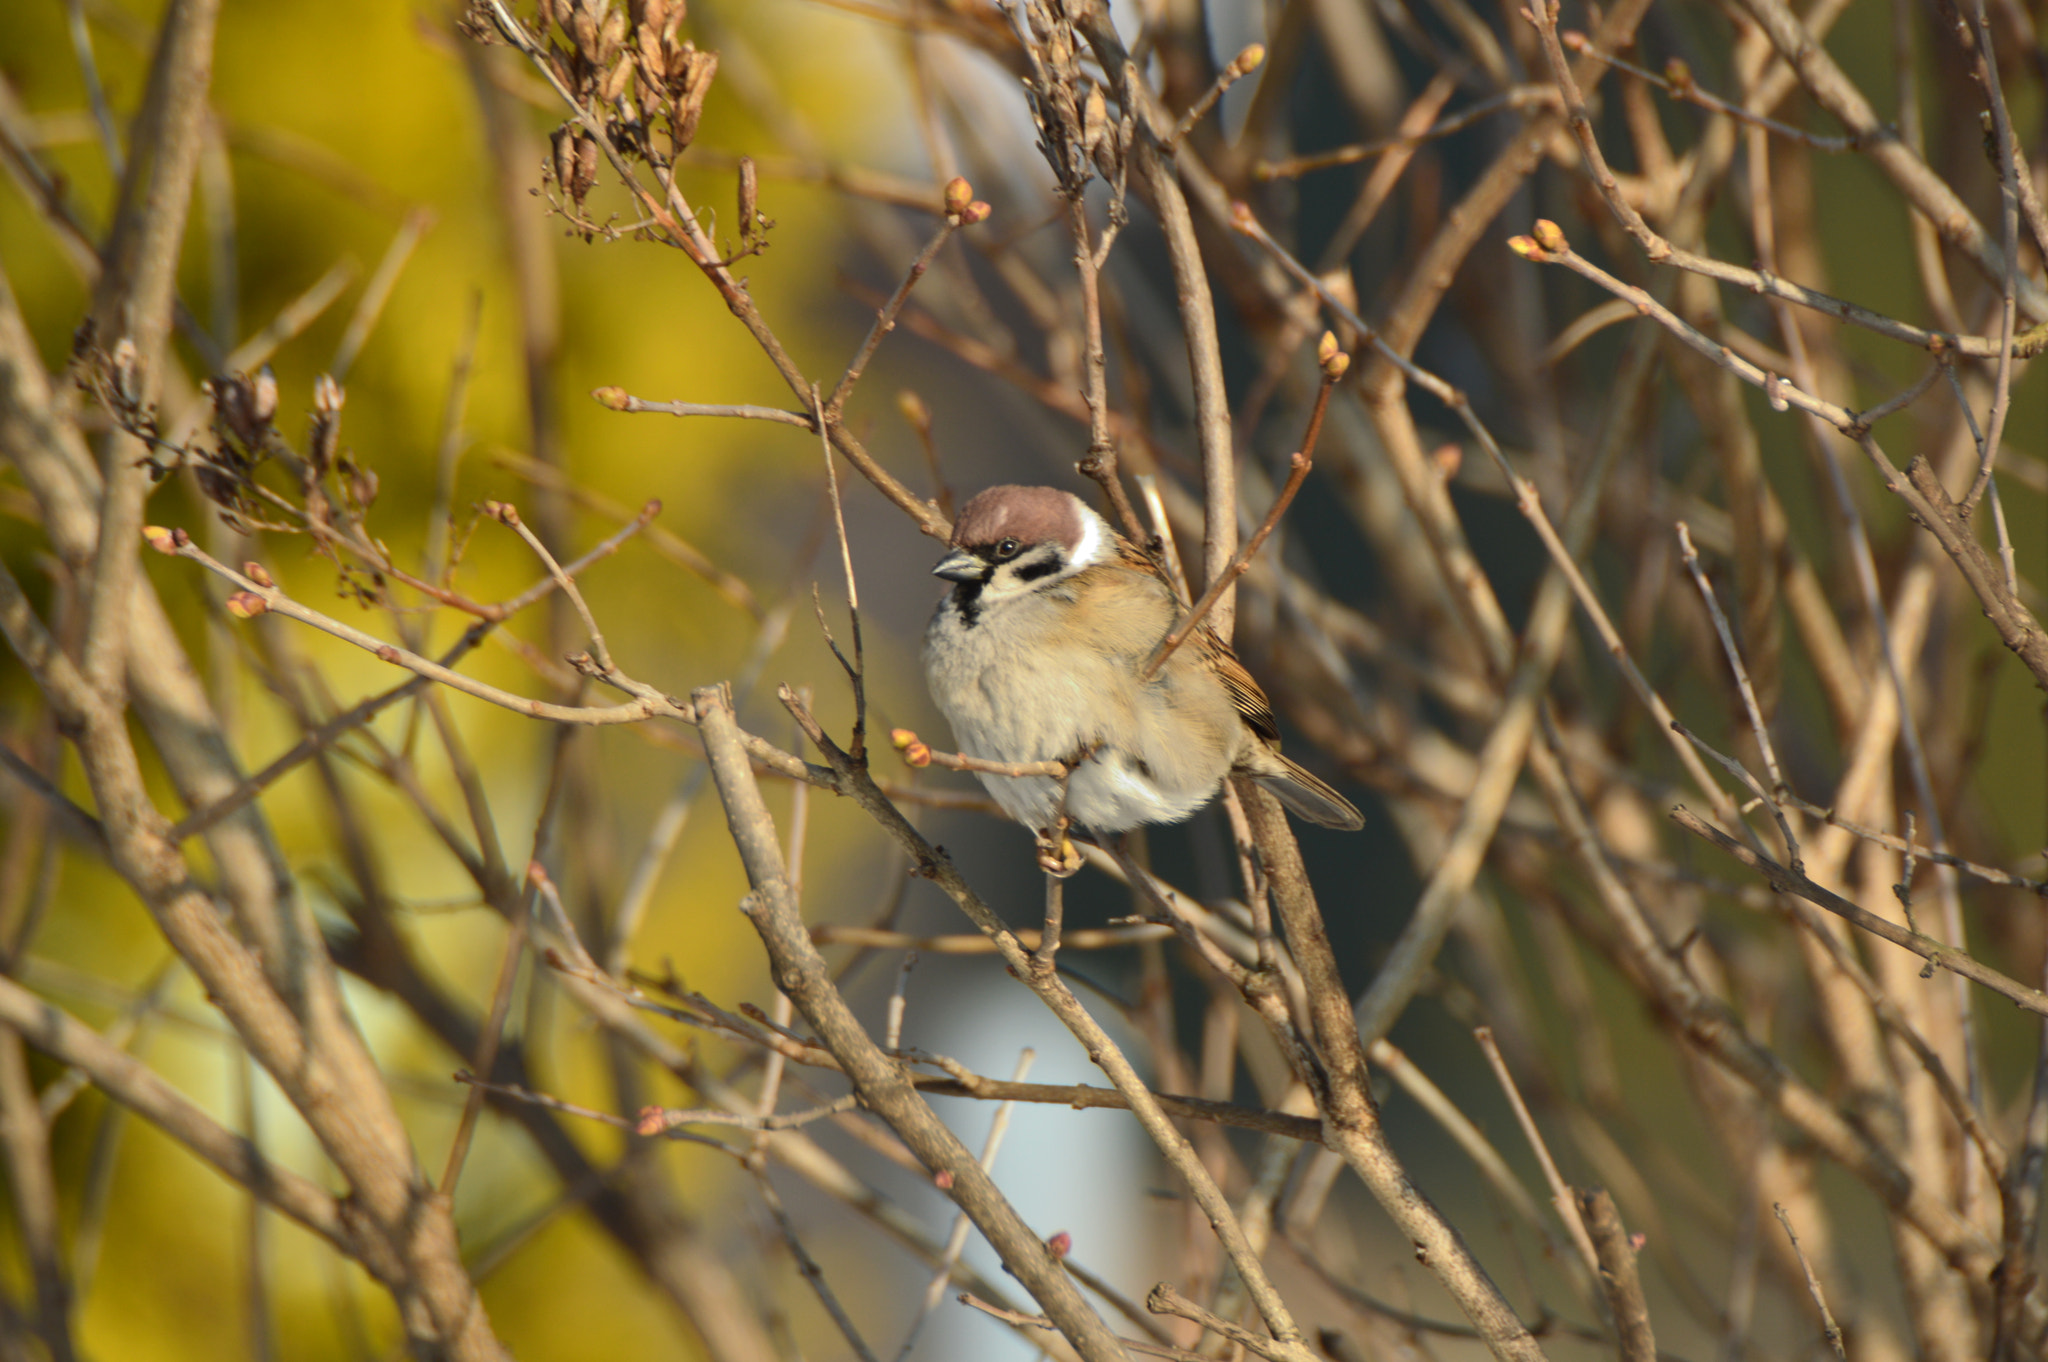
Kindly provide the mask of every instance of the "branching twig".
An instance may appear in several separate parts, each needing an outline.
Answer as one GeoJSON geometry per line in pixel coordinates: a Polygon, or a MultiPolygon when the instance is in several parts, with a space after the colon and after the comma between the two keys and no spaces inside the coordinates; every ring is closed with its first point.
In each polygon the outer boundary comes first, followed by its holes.
{"type": "Polygon", "coordinates": [[[1742,863],[1761,873],[1776,891],[1796,895],[1843,918],[1862,929],[1925,958],[1931,964],[1979,984],[2033,1013],[2048,1016],[2048,994],[2020,983],[1947,944],[1895,924],[1763,856],[1681,806],[1673,809],[1670,817],[1679,826],[1707,840],[1742,863]]]}

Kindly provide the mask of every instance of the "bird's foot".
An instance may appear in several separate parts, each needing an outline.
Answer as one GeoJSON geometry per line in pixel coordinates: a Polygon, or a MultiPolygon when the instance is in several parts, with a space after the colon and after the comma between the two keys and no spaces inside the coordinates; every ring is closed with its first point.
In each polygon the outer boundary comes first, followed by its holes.
{"type": "Polygon", "coordinates": [[[1067,821],[1063,817],[1058,827],[1037,833],[1037,863],[1046,873],[1062,879],[1070,877],[1082,867],[1082,856],[1068,833],[1067,821]]]}

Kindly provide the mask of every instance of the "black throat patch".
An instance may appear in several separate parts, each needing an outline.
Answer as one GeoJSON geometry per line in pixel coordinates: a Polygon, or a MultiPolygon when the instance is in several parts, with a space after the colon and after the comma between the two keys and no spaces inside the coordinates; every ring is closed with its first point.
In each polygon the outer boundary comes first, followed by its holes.
{"type": "Polygon", "coordinates": [[[985,580],[968,580],[956,584],[953,594],[953,602],[964,628],[973,628],[978,624],[983,604],[981,597],[985,580]]]}

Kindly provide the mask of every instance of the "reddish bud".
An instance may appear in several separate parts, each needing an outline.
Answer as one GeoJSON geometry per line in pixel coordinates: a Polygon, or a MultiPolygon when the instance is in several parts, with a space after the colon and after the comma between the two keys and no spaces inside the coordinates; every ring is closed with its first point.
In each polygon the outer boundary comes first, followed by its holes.
{"type": "Polygon", "coordinates": [[[591,395],[597,402],[611,410],[623,412],[631,410],[632,399],[622,387],[606,386],[593,390],[591,395]]]}
{"type": "Polygon", "coordinates": [[[1046,1242],[1047,1249],[1056,1259],[1065,1257],[1071,1252],[1072,1244],[1072,1238],[1070,1233],[1064,1230],[1054,1234],[1046,1242]]]}
{"type": "Polygon", "coordinates": [[[973,200],[973,191],[970,182],[963,177],[956,176],[947,183],[943,192],[943,204],[946,215],[958,217],[967,209],[973,200]]]}
{"type": "Polygon", "coordinates": [[[244,575],[262,587],[269,588],[275,586],[275,581],[260,562],[252,561],[245,562],[243,569],[244,575]]]}
{"type": "Polygon", "coordinates": [[[993,213],[992,205],[985,201],[975,200],[962,209],[958,216],[961,225],[972,226],[987,220],[993,213]]]}
{"type": "Polygon", "coordinates": [[[934,1185],[941,1190],[951,1190],[955,1183],[954,1174],[949,1170],[941,1170],[935,1173],[933,1179],[934,1185]]]}
{"type": "Polygon", "coordinates": [[[1545,250],[1552,253],[1564,253],[1570,249],[1568,241],[1561,229],[1554,221],[1547,219],[1538,219],[1534,225],[1533,234],[1536,240],[1545,250]]]}
{"type": "Polygon", "coordinates": [[[269,606],[263,597],[253,592],[242,591],[231,594],[225,601],[225,607],[229,613],[237,618],[248,619],[267,613],[269,606]]]}
{"type": "Polygon", "coordinates": [[[175,554],[177,550],[174,532],[166,527],[153,525],[143,527],[142,534],[149,547],[160,553],[175,554]]]}

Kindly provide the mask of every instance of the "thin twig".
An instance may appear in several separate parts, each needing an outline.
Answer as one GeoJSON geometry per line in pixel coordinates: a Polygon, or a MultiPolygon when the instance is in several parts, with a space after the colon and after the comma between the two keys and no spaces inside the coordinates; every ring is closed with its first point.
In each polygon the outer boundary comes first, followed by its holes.
{"type": "Polygon", "coordinates": [[[817,429],[816,417],[808,413],[750,404],[711,404],[652,401],[633,396],[616,387],[602,387],[593,391],[592,396],[602,405],[611,410],[626,413],[666,414],[681,417],[701,417],[757,420],[794,426],[808,430],[817,429]]]}
{"type": "MultiPolygon", "coordinates": [[[[936,231],[912,263],[901,283],[885,304],[830,395],[820,406],[813,386],[813,407],[822,429],[825,422],[838,422],[846,403],[884,337],[895,328],[896,319],[911,292],[972,207],[972,191],[966,180],[957,178],[946,186],[944,194],[946,211],[936,231]]],[[[980,221],[988,215],[984,212],[971,220],[980,221]]]]}
{"type": "MultiPolygon", "coordinates": [[[[1050,1331],[1056,1328],[1052,1321],[1044,1317],[1006,1309],[982,1300],[970,1293],[963,1293],[957,1298],[960,1303],[1007,1324],[1050,1331]]],[[[1162,1358],[1170,1362],[1210,1362],[1206,1355],[1139,1339],[1119,1338],[1118,1342],[1125,1348],[1145,1356],[1162,1358]]]]}
{"type": "Polygon", "coordinates": [[[756,1190],[773,1217],[799,1270],[840,1332],[861,1362],[878,1362],[827,1281],[823,1270],[802,1243],[802,1239],[767,1174],[765,1162],[757,1153],[748,1163],[755,1176],[756,1190]]]}
{"type": "Polygon", "coordinates": [[[1201,120],[1234,83],[1260,66],[1266,57],[1264,44],[1254,43],[1246,47],[1222,70],[1204,93],[1183,115],[1170,134],[1164,139],[1164,149],[1170,153],[1182,143],[1201,120]]]}
{"type": "Polygon", "coordinates": [[[1552,1193],[1552,1204],[1570,1236],[1585,1268],[1597,1278],[1601,1265],[1578,1202],[1563,1179],[1543,1137],[1525,1103],[1494,1037],[1491,1027],[1482,1026],[1474,1029],[1474,1036],[1508,1099],[1517,1121],[1537,1158],[1552,1193]]]}
{"type": "Polygon", "coordinates": [[[1685,62],[1673,57],[1662,73],[1597,48],[1584,34],[1568,30],[1561,35],[1563,47],[1626,72],[1661,89],[1671,97],[1763,129],[1778,136],[1824,152],[1839,153],[1857,150],[1858,142],[1855,137],[1825,137],[1750,111],[1701,89],[1685,62]]]}
{"type": "Polygon", "coordinates": [[[1731,626],[1700,564],[1688,525],[1682,519],[1675,526],[1683,560],[1707,608],[1735,678],[1774,791],[1784,791],[1786,784],[1751,681],[1734,638],[1731,626]]]}
{"type": "MultiPolygon", "coordinates": [[[[486,1075],[494,1073],[520,965],[523,959],[528,935],[528,912],[522,911],[509,924],[489,1014],[482,1031],[474,1066],[476,1072],[486,1075]]],[[[467,1156],[485,1096],[480,1087],[471,1084],[438,1188],[440,1196],[452,1198],[467,1156]]],[[[529,894],[518,896],[522,907],[530,902],[529,894]]]]}
{"type": "Polygon", "coordinates": [[[1427,126],[1421,131],[1400,133],[1360,144],[1348,145],[1325,151],[1254,162],[1251,174],[1258,180],[1292,178],[1323,169],[1353,164],[1398,150],[1410,149],[1455,133],[1492,114],[1541,106],[1555,106],[1559,100],[1552,86],[1531,84],[1513,87],[1427,126]]]}
{"type": "Polygon", "coordinates": [[[2017,318],[2017,293],[2020,277],[2019,244],[2019,183],[2032,175],[2032,168],[2020,161],[2016,139],[1991,43],[1991,34],[1982,0],[1976,0],[1964,10],[1974,38],[1973,66],[1989,100],[1999,185],[2001,246],[2005,257],[1999,310],[2000,342],[1993,391],[1977,473],[1961,504],[1962,514],[1970,515],[1990,485],[2009,408],[2013,370],[2013,340],[2017,318]]]}
{"type": "MultiPolygon", "coordinates": [[[[851,662],[841,655],[835,643],[832,650],[849,676],[855,710],[848,751],[854,762],[864,762],[867,707],[863,636],[857,581],[853,567],[840,490],[830,443],[824,432],[836,409],[823,404],[815,384],[811,392],[813,409],[816,414],[827,475],[828,493],[831,502],[848,599],[853,655],[851,662]]],[[[850,367],[847,379],[842,379],[842,390],[858,373],[850,367]]]]}
{"type": "Polygon", "coordinates": [[[538,536],[525,523],[515,507],[506,502],[488,501],[482,504],[483,513],[513,529],[542,562],[557,585],[566,595],[588,632],[591,654],[603,673],[611,673],[614,668],[602,631],[574,581],[560,565],[538,536]]]}
{"type": "Polygon", "coordinates": [[[1820,1314],[1824,1335],[1839,1362],[1848,1362],[1840,1329],[1834,1319],[1825,1299],[1820,1285],[1792,1227],[1789,1217],[1781,1205],[1774,1203],[1773,1210],[1784,1229],[1789,1243],[1802,1269],[1809,1294],[1820,1314]]]}

